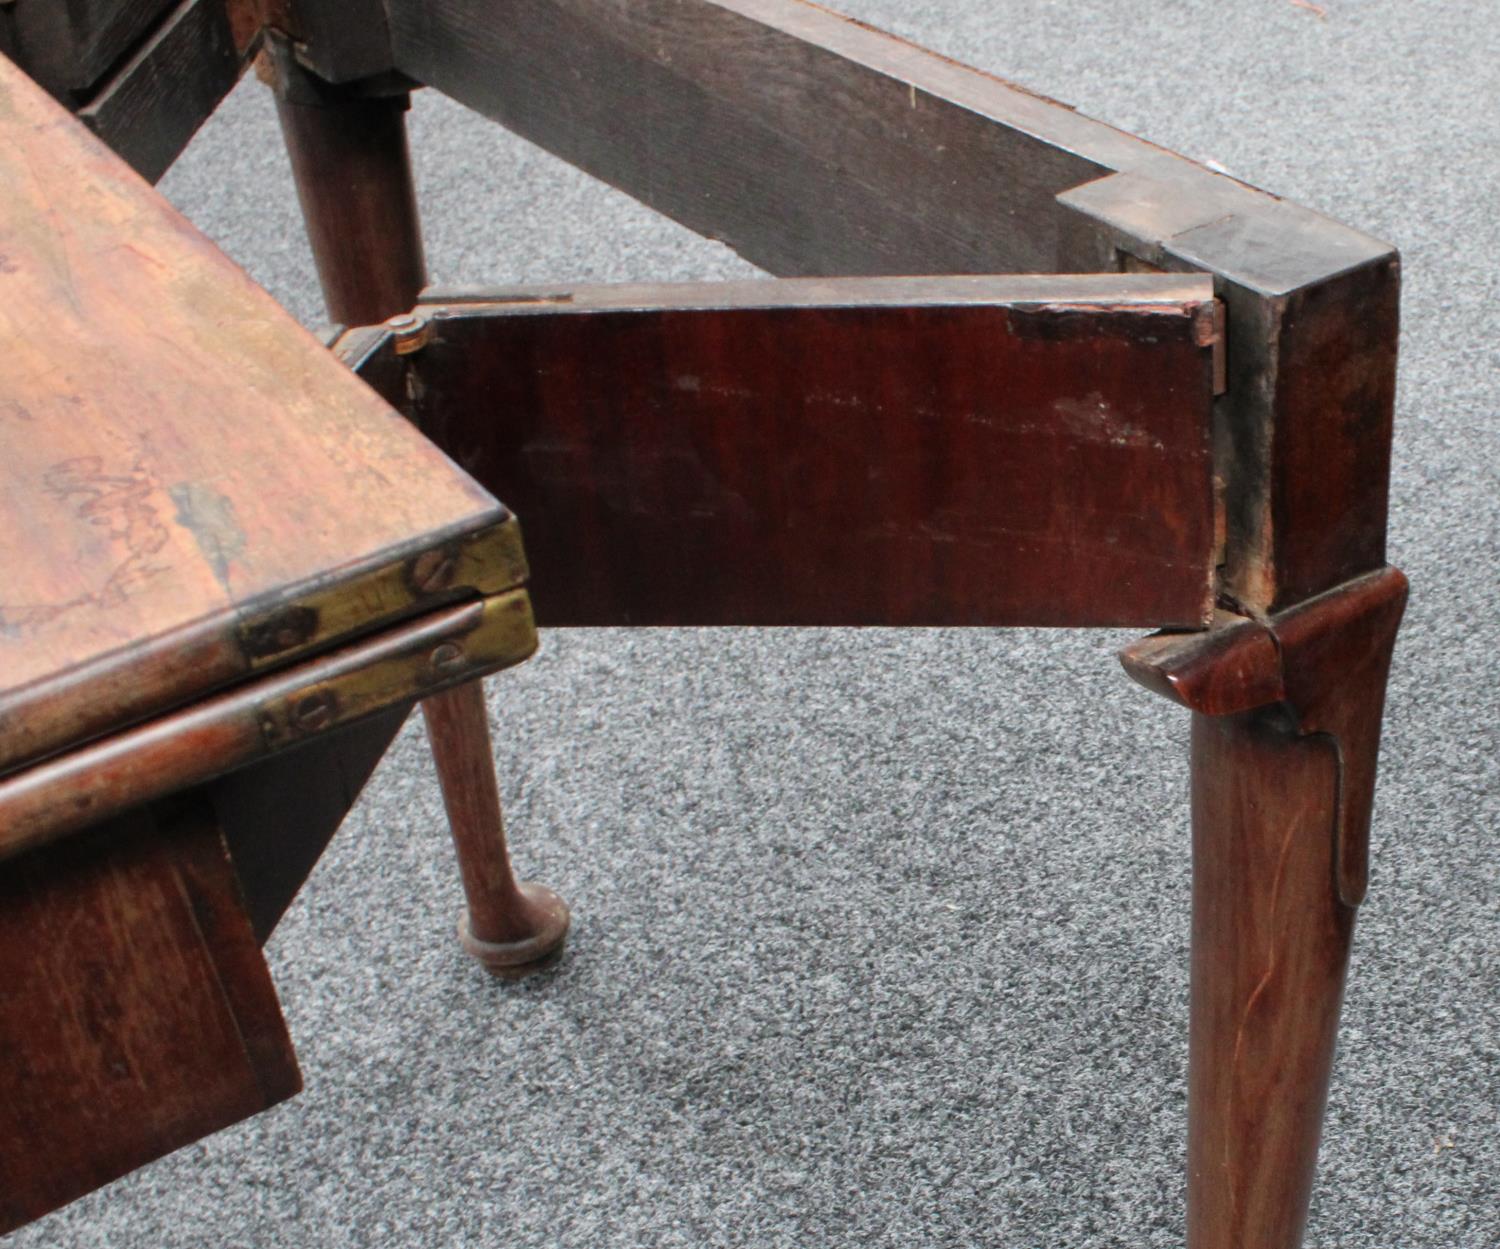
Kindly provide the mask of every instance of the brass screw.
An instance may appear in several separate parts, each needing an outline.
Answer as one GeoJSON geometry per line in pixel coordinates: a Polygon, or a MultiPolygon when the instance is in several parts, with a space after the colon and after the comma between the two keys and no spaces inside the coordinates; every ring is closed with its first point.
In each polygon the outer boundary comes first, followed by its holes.
{"type": "Polygon", "coordinates": [[[430,658],[430,663],[434,670],[444,673],[454,671],[462,665],[465,658],[463,649],[459,644],[452,642],[446,642],[435,648],[430,658]]]}
{"type": "Polygon", "coordinates": [[[445,589],[451,584],[457,568],[457,559],[451,554],[442,550],[435,550],[422,553],[413,564],[413,579],[418,590],[424,593],[432,593],[445,589]]]}
{"type": "Polygon", "coordinates": [[[292,718],[298,727],[307,731],[316,731],[328,726],[334,717],[335,701],[332,695],[326,692],[317,692],[304,697],[294,709],[292,718]]]}

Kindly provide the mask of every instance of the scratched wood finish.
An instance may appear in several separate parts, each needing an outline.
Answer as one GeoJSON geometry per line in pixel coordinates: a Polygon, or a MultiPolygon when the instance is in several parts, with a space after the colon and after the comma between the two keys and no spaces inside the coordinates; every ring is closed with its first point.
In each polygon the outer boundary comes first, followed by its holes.
{"type": "Polygon", "coordinates": [[[193,807],[158,817],[139,812],[108,828],[14,860],[0,875],[0,1051],[7,1057],[0,1101],[0,1232],[8,1231],[182,1145],[283,1100],[301,1087],[296,1063],[268,974],[242,905],[224,844],[212,819],[193,807]]]}
{"type": "Polygon", "coordinates": [[[350,630],[371,628],[473,588],[496,592],[524,580],[524,565],[505,511],[345,368],[166,203],[11,65],[0,63],[0,333],[8,353],[0,391],[0,523],[10,535],[0,588],[0,770],[168,708],[259,670],[335,644],[350,630]],[[485,558],[462,556],[453,543],[487,543],[485,558]]]}
{"type": "Polygon", "coordinates": [[[514,303],[427,305],[433,340],[410,357],[418,423],[468,471],[517,502],[536,570],[532,585],[541,624],[1203,624],[1211,610],[1214,528],[1208,445],[1213,359],[1211,287],[1203,277],[868,279],[533,292],[514,303]]]}
{"type": "Polygon", "coordinates": [[[778,274],[1092,272],[1138,264],[1215,273],[1229,308],[1231,385],[1218,410],[1218,457],[1227,497],[1226,585],[1241,603],[1270,611],[1383,565],[1400,264],[1392,248],[1315,213],[1255,190],[1041,97],[800,0],[390,0],[397,66],[778,274]]]}
{"type": "Polygon", "coordinates": [[[153,182],[160,178],[239,79],[242,61],[222,0],[195,0],[173,11],[124,64],[103,83],[77,115],[142,176],[153,182]]]}

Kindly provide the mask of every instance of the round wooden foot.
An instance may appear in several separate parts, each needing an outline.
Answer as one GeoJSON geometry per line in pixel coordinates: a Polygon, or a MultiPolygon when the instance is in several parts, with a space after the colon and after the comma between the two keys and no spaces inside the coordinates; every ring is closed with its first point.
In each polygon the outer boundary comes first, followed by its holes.
{"type": "Polygon", "coordinates": [[[570,922],[569,908],[562,898],[546,886],[524,881],[518,886],[525,901],[525,918],[532,935],[510,942],[488,942],[475,937],[471,930],[468,911],[462,913],[458,925],[459,939],[465,951],[482,964],[491,975],[507,979],[517,979],[552,967],[561,957],[570,922]]]}

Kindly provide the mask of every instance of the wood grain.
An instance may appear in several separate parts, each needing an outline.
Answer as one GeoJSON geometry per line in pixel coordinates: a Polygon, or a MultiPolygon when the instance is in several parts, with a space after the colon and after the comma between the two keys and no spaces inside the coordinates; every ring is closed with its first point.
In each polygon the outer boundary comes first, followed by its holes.
{"type": "Polygon", "coordinates": [[[1227,718],[1193,716],[1193,947],[1191,985],[1188,1241],[1189,1249],[1298,1249],[1311,1193],[1355,912],[1341,904],[1333,888],[1337,749],[1331,740],[1290,735],[1272,712],[1260,711],[1227,718]]]}
{"type": "Polygon", "coordinates": [[[84,91],[100,81],[113,64],[122,59],[180,0],[12,0],[18,50],[29,71],[55,93],[84,91]]]}
{"type": "Polygon", "coordinates": [[[1376,786],[1377,762],[1387,683],[1396,636],[1408,602],[1408,582],[1398,569],[1385,568],[1277,614],[1276,635],[1283,657],[1287,702],[1295,709],[1301,732],[1328,736],[1339,744],[1339,791],[1335,838],[1335,881],[1343,903],[1354,908],[1361,904],[1368,890],[1370,829],[1376,786]]]}
{"type": "Polygon", "coordinates": [[[298,1090],[301,1080],[268,974],[243,908],[225,847],[211,818],[192,807],[166,815],[133,814],[112,827],[15,860],[0,875],[0,1049],[7,1067],[0,1102],[0,1232],[8,1231],[182,1145],[281,1101],[298,1090]]]}
{"type": "Polygon", "coordinates": [[[350,326],[374,324],[412,307],[427,280],[404,116],[410,102],[407,94],[374,97],[324,84],[301,65],[293,48],[284,39],[272,35],[267,44],[279,116],[328,313],[334,322],[350,326]]]}
{"type": "Polygon", "coordinates": [[[1159,636],[1131,647],[1122,658],[1132,677],[1193,709],[1194,898],[1190,1049],[1188,1249],[1297,1249],[1301,1242],[1314,1175],[1356,909],[1365,896],[1376,767],[1386,680],[1408,589],[1401,572],[1386,567],[1265,620],[1224,617],[1208,634],[1159,636]]]}
{"type": "Polygon", "coordinates": [[[0,64],[0,326],[8,355],[0,393],[0,525],[25,539],[6,548],[0,597],[0,770],[205,694],[254,671],[328,648],[349,635],[467,593],[501,591],[524,581],[524,562],[509,514],[358,380],[123,164],[12,66],[0,64]]]}
{"type": "Polygon", "coordinates": [[[1253,620],[1220,611],[1210,632],[1194,635],[1165,633],[1128,647],[1120,657],[1131,678],[1202,715],[1223,716],[1279,704],[1305,735],[1326,735],[1340,744],[1336,882],[1344,903],[1358,907],[1367,889],[1369,825],[1375,790],[1375,770],[1387,680],[1395,638],[1409,597],[1406,576],[1388,566],[1291,607],[1268,619],[1253,620]]]}
{"type": "Polygon", "coordinates": [[[1271,532],[1278,574],[1274,590],[1266,593],[1274,609],[1288,607],[1326,591],[1344,578],[1384,565],[1399,334],[1400,261],[1392,257],[1297,292],[1282,301],[1277,338],[1276,434],[1272,450],[1271,532]]]}
{"type": "Polygon", "coordinates": [[[136,52],[96,90],[78,115],[97,135],[149,182],[160,178],[240,78],[241,60],[222,0],[190,0],[169,15],[136,52]]]}
{"type": "Polygon", "coordinates": [[[1205,624],[1211,607],[1215,528],[1208,447],[1213,363],[1211,288],[1204,278],[1121,276],[1098,278],[863,279],[512,293],[512,303],[427,304],[432,341],[410,357],[418,421],[465,469],[524,509],[542,624],[1205,624]]]}
{"type": "Polygon", "coordinates": [[[1394,249],[1321,215],[1252,188],[1027,91],[799,0],[391,0],[391,26],[397,66],[779,275],[1115,271],[1134,263],[1213,273],[1229,307],[1231,384],[1218,412],[1218,455],[1229,507],[1224,581],[1240,603],[1262,611],[1284,606],[1383,564],[1399,266],[1394,249]]]}

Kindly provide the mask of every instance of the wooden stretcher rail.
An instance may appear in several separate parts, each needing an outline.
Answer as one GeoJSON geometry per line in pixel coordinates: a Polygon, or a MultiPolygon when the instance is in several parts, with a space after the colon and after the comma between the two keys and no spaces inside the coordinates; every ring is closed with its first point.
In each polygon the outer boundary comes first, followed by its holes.
{"type": "Polygon", "coordinates": [[[1399,264],[1390,246],[1008,84],[801,0],[390,0],[395,65],[779,275],[1115,271],[1133,264],[1213,273],[1230,312],[1230,387],[1217,415],[1217,461],[1227,489],[1226,586],[1247,606],[1265,608],[1298,600],[1383,564],[1399,264]]]}
{"type": "Polygon", "coordinates": [[[154,182],[163,175],[204,122],[239,80],[242,64],[223,0],[188,0],[172,11],[134,54],[97,88],[78,116],[144,178],[154,182]]]}
{"type": "MultiPolygon", "coordinates": [[[[14,50],[25,58],[29,71],[53,93],[84,92],[102,79],[108,70],[131,51],[182,0],[6,0],[14,50]]],[[[222,12],[224,0],[216,0],[222,12]]]]}
{"type": "Polygon", "coordinates": [[[0,780],[0,860],[107,819],[144,802],[167,796],[395,706],[407,706],[423,697],[524,660],[535,650],[536,636],[527,592],[520,590],[453,607],[345,647],[332,654],[262,678],[165,717],[87,745],[0,780]]]}
{"type": "Polygon", "coordinates": [[[415,422],[473,476],[523,507],[538,616],[543,625],[1204,625],[1212,606],[1216,542],[1209,434],[1219,322],[1209,280],[1200,276],[1106,275],[808,280],[498,293],[419,307],[427,328],[356,362],[386,389],[410,393],[415,422]],[[392,357],[411,372],[410,385],[392,385],[392,357]]]}

